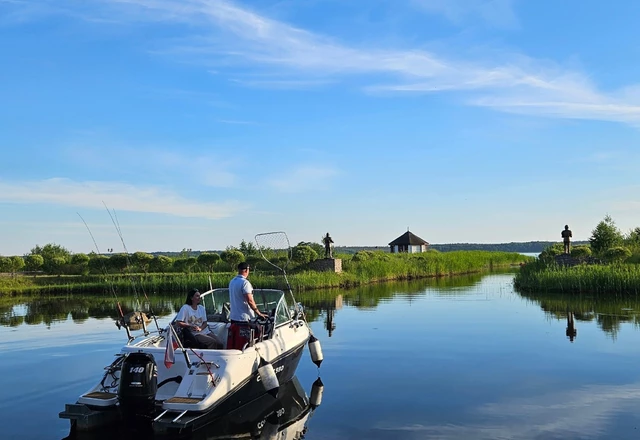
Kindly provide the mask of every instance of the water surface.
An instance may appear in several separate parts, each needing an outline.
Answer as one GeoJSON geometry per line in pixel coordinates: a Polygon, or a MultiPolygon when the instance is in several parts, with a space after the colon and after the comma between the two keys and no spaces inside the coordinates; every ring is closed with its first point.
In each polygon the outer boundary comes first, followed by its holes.
{"type": "MultiPolygon", "coordinates": [[[[319,373],[325,384],[322,404],[307,420],[305,439],[573,439],[638,438],[640,407],[640,333],[638,329],[640,302],[633,300],[602,301],[587,297],[572,298],[544,295],[520,296],[512,287],[513,273],[403,283],[383,284],[346,291],[311,292],[296,298],[305,304],[314,331],[322,343],[325,360],[319,372],[305,352],[296,377],[308,394],[319,373]]],[[[56,300],[48,299],[0,306],[0,372],[4,397],[0,402],[0,438],[23,439],[62,439],[69,434],[68,421],[57,418],[60,411],[93,384],[125,340],[124,331],[118,331],[113,322],[115,311],[112,300],[56,300]]],[[[182,301],[182,292],[174,298],[159,298],[154,306],[165,314],[159,323],[166,326],[182,301]]]]}

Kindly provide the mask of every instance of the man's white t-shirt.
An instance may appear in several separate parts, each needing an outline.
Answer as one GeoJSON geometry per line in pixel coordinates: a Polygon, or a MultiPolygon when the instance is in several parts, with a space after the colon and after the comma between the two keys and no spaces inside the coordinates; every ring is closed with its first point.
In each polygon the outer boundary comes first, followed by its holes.
{"type": "MultiPolygon", "coordinates": [[[[202,324],[207,321],[206,313],[205,309],[202,305],[198,305],[196,311],[188,304],[184,304],[176,316],[176,320],[184,322],[190,325],[194,325],[202,328],[202,324]]],[[[206,327],[199,332],[194,331],[196,330],[190,330],[194,335],[199,334],[209,334],[210,332],[209,328],[206,327]]]]}
{"type": "Polygon", "coordinates": [[[230,320],[237,321],[249,321],[255,317],[255,313],[250,307],[247,301],[247,294],[253,293],[253,288],[250,282],[243,276],[239,274],[231,280],[229,284],[230,304],[230,320]]]}

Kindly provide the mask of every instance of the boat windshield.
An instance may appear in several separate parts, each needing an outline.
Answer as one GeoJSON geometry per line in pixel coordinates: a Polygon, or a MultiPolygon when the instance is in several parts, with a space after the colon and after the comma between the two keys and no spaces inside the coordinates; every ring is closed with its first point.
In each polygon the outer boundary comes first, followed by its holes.
{"type": "MultiPolygon", "coordinates": [[[[274,321],[275,327],[291,320],[293,315],[288,305],[283,291],[275,289],[254,289],[253,294],[254,299],[259,309],[269,315],[275,317],[274,321]]],[[[219,288],[202,294],[201,304],[204,306],[207,313],[208,322],[227,321],[230,310],[229,290],[226,288],[219,288]]]]}

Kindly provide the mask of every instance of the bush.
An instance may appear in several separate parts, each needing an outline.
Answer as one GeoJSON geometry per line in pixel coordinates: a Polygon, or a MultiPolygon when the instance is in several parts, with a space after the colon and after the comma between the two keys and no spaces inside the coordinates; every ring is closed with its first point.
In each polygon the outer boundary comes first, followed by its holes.
{"type": "Polygon", "coordinates": [[[589,246],[576,246],[571,249],[571,256],[574,258],[583,258],[593,255],[589,246]]]}
{"type": "Polygon", "coordinates": [[[603,254],[603,258],[607,261],[612,262],[621,262],[625,260],[631,256],[631,251],[625,247],[620,246],[614,247],[606,250],[603,254]]]}
{"type": "Polygon", "coordinates": [[[550,263],[555,261],[555,256],[560,255],[564,253],[564,246],[560,243],[556,243],[544,249],[541,253],[539,257],[540,260],[546,263],[550,263]]]}
{"type": "Polygon", "coordinates": [[[307,245],[298,245],[292,248],[292,260],[299,265],[303,265],[315,260],[319,257],[315,250],[311,247],[307,245]]]}

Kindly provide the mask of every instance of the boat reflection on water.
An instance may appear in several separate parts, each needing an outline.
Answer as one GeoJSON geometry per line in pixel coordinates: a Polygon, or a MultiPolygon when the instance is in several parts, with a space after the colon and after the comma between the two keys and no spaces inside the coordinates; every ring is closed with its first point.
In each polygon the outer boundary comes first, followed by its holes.
{"type": "Polygon", "coordinates": [[[129,425],[123,425],[116,429],[112,429],[88,432],[73,432],[63,440],[130,439],[142,440],[146,439],[171,438],[181,438],[197,440],[247,439],[266,440],[303,439],[308,429],[307,424],[312,414],[321,403],[324,386],[319,378],[313,383],[309,397],[295,375],[293,379],[281,385],[276,397],[266,394],[216,419],[212,419],[210,423],[192,433],[185,432],[181,433],[170,431],[161,434],[156,430],[155,435],[150,424],[146,426],[140,425],[133,427],[129,425]]]}

